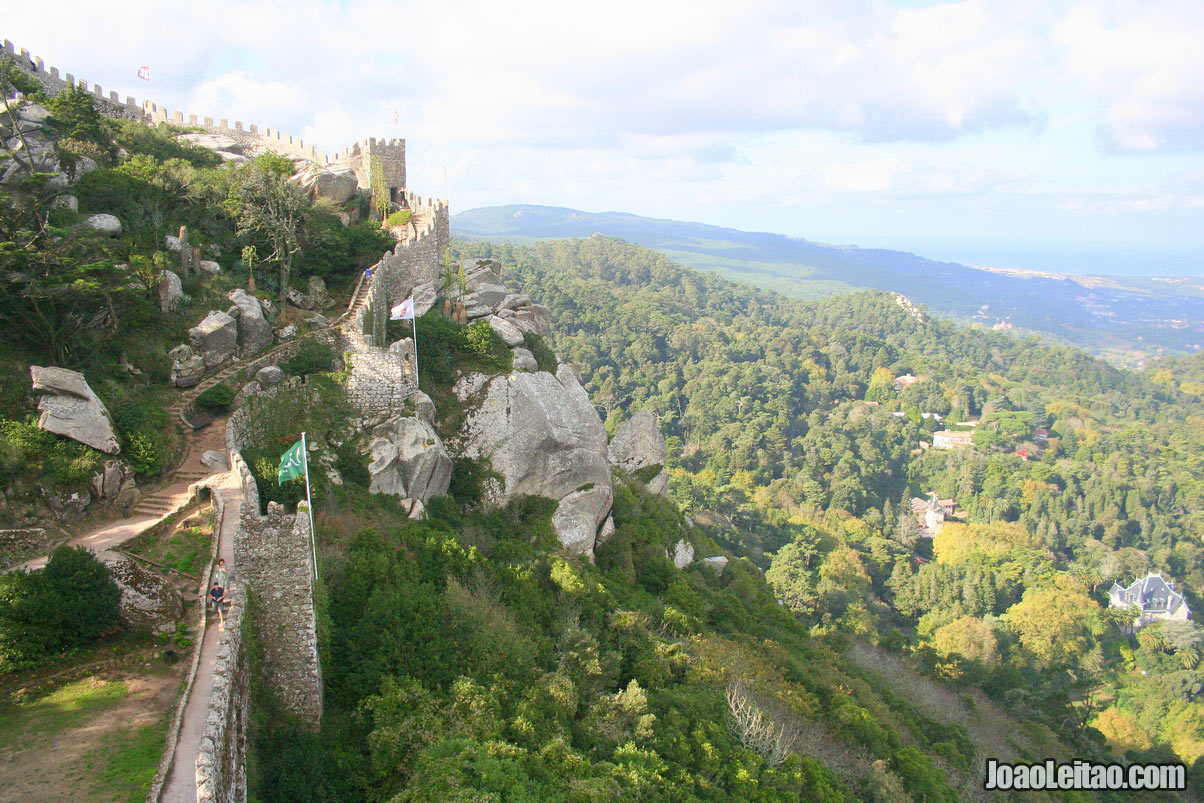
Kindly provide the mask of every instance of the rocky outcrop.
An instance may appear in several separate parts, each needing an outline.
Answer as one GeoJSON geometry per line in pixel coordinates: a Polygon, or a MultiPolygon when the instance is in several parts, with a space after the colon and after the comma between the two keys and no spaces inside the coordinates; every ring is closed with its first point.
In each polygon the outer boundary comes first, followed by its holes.
{"type": "Polygon", "coordinates": [[[85,224],[92,229],[107,236],[118,237],[122,232],[122,228],[120,220],[116,216],[109,214],[101,213],[92,215],[85,220],[85,224]]]}
{"type": "Polygon", "coordinates": [[[233,357],[238,346],[238,328],[236,320],[225,312],[215,311],[210,312],[198,325],[189,330],[189,339],[193,350],[202,357],[207,368],[212,368],[227,362],[233,357]]]}
{"type": "Polygon", "coordinates": [[[518,371],[535,372],[539,370],[538,364],[531,351],[520,347],[512,348],[513,366],[514,370],[518,371]]]}
{"type": "Polygon", "coordinates": [[[655,466],[661,466],[661,471],[645,483],[648,490],[654,493],[663,493],[667,487],[668,475],[664,467],[667,457],[665,440],[660,430],[658,417],[650,411],[641,410],[620,426],[608,448],[608,461],[612,465],[634,475],[641,470],[655,466]]]}
{"type": "Polygon", "coordinates": [[[496,315],[491,315],[485,319],[494,331],[498,334],[508,347],[514,348],[523,344],[523,334],[521,330],[511,322],[499,317],[496,315]]]}
{"type": "Polygon", "coordinates": [[[672,559],[676,568],[683,569],[694,562],[695,550],[692,544],[684,538],[675,544],[672,559]]]}
{"type": "Polygon", "coordinates": [[[60,492],[46,485],[40,485],[39,489],[44,500],[55,516],[61,523],[69,523],[77,520],[82,517],[91,502],[91,498],[87,493],[75,492],[60,492]]]}
{"type": "Polygon", "coordinates": [[[229,292],[228,297],[235,305],[226,313],[236,319],[238,353],[243,357],[255,354],[271,345],[273,338],[272,327],[265,315],[259,300],[242,289],[237,289],[229,292]]]}
{"type": "Polygon", "coordinates": [[[283,371],[278,365],[268,365],[259,369],[255,375],[255,380],[261,387],[266,388],[274,387],[284,381],[285,376],[283,371]]]}
{"type": "Polygon", "coordinates": [[[369,467],[371,492],[389,494],[404,498],[424,500],[447,493],[451,478],[452,461],[444,445],[428,422],[416,417],[399,417],[388,420],[372,429],[369,449],[371,460],[369,467]]]}
{"type": "Polygon", "coordinates": [[[164,270],[160,276],[159,283],[159,298],[161,311],[165,313],[175,310],[181,302],[184,294],[180,277],[174,272],[169,270],[164,270]]]}
{"type": "Polygon", "coordinates": [[[173,362],[170,374],[170,380],[173,385],[181,388],[192,387],[199,383],[204,376],[206,368],[205,359],[200,355],[196,354],[190,346],[182,344],[170,350],[168,355],[173,362]]]}
{"type": "Polygon", "coordinates": [[[308,278],[307,287],[307,296],[311,304],[314,309],[322,309],[329,305],[330,301],[330,297],[325,282],[321,277],[316,276],[312,276],[308,278]]]}
{"type": "Polygon", "coordinates": [[[129,629],[155,631],[172,630],[184,611],[180,596],[170,583],[142,566],[133,559],[119,552],[107,550],[97,553],[97,557],[109,570],[114,581],[121,593],[119,605],[122,623],[129,629]]]}
{"type": "Polygon", "coordinates": [[[469,410],[462,432],[463,452],[468,458],[487,457],[503,481],[498,504],[516,495],[532,494],[557,500],[561,505],[554,519],[557,533],[566,548],[592,557],[596,535],[611,506],[613,494],[609,467],[606,462],[606,434],[601,420],[572,371],[563,365],[555,377],[546,372],[517,372],[502,376],[468,375],[458,382],[454,391],[469,410]]]}
{"type": "Polygon", "coordinates": [[[613,502],[613,489],[609,484],[584,487],[560,499],[558,507],[552,518],[552,524],[562,545],[570,552],[591,556],[598,540],[600,527],[607,518],[613,502]]]}
{"type": "Polygon", "coordinates": [[[98,473],[94,474],[90,482],[90,487],[93,496],[97,501],[105,503],[110,502],[115,499],[123,488],[135,486],[132,469],[120,460],[107,460],[98,473]]]}
{"type": "Polygon", "coordinates": [[[358,181],[354,170],[348,167],[336,166],[321,166],[308,162],[293,178],[316,199],[326,199],[338,204],[342,204],[354,197],[358,189],[358,181]]]}
{"type": "Polygon", "coordinates": [[[92,390],[82,374],[64,368],[33,366],[30,368],[34,391],[43,394],[38,406],[40,413],[39,426],[44,430],[67,437],[108,454],[118,454],[120,449],[110,414],[104,404],[92,390]]]}

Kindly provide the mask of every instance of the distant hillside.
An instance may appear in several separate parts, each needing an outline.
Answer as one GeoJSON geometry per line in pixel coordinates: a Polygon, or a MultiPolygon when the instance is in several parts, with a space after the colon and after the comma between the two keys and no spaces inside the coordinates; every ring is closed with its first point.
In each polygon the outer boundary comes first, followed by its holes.
{"type": "Polygon", "coordinates": [[[786,236],[612,212],[593,214],[565,208],[524,205],[509,205],[469,210],[452,217],[453,233],[465,239],[521,241],[588,236],[595,233],[618,237],[652,248],[680,262],[801,298],[817,298],[867,287],[898,292],[938,312],[987,324],[1006,323],[1066,339],[1127,363],[1159,350],[1194,351],[1204,345],[1204,279],[1167,281],[1024,274],[976,269],[955,263],[935,262],[907,252],[827,245],[786,236]]]}

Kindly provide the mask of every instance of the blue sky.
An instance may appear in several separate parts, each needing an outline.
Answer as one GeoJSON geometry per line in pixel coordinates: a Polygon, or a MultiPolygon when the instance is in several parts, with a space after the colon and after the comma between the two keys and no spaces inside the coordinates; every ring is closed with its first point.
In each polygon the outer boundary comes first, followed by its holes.
{"type": "Polygon", "coordinates": [[[454,209],[506,203],[534,203],[637,213],[789,234],[825,242],[901,248],[973,264],[1076,270],[1107,262],[1109,273],[1204,272],[1204,2],[859,2],[612,2],[587,4],[424,0],[407,4],[374,0],[177,3],[152,0],[74,5],[66,0],[47,13],[33,3],[7,8],[0,35],[64,70],[141,99],[146,92],[136,68],[151,65],[155,100],[197,115],[236,118],[293,132],[332,150],[370,134],[408,138],[410,187],[423,194],[449,195],[454,209]]]}

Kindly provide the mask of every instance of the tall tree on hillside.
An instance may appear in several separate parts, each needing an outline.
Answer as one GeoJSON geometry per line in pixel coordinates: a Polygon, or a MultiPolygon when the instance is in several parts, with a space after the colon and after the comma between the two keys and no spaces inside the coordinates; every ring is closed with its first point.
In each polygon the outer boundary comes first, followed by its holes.
{"type": "Polygon", "coordinates": [[[282,304],[287,294],[293,259],[301,250],[302,230],[309,204],[305,190],[289,179],[293,169],[291,160],[272,154],[267,154],[256,159],[242,170],[230,190],[227,205],[237,221],[239,234],[259,234],[267,239],[273,250],[264,261],[276,261],[279,265],[279,298],[282,304]]]}

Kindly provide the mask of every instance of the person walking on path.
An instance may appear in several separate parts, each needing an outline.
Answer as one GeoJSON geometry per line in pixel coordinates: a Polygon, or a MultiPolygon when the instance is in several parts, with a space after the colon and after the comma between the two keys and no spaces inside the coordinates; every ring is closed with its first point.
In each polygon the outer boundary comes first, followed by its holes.
{"type": "Polygon", "coordinates": [[[226,568],[224,559],[219,559],[215,568],[213,576],[215,584],[219,585],[224,588],[228,585],[227,581],[228,577],[228,573],[226,568]]]}
{"type": "Polygon", "coordinates": [[[226,591],[224,587],[220,585],[215,581],[213,586],[210,590],[208,595],[214,604],[221,620],[224,624],[224,611],[228,603],[226,591]]]}

